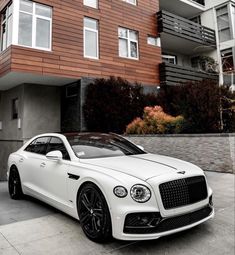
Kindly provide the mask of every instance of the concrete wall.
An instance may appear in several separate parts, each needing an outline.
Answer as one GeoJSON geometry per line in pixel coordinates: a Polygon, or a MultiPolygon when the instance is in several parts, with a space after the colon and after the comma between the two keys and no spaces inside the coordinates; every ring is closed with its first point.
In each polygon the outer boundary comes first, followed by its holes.
{"type": "Polygon", "coordinates": [[[60,132],[61,122],[61,118],[60,114],[61,110],[60,100],[61,102],[60,87],[33,85],[35,84],[25,84],[24,87],[23,123],[23,134],[22,138],[26,140],[34,136],[42,133],[51,132],[60,132]]]}
{"type": "Polygon", "coordinates": [[[0,93],[0,121],[2,121],[2,130],[0,130],[0,180],[5,180],[6,178],[7,161],[9,154],[17,150],[21,146],[23,145],[24,141],[32,137],[41,133],[52,132],[60,132],[60,120],[61,108],[60,103],[61,99],[60,88],[51,86],[43,86],[32,84],[23,84],[25,85],[20,85],[10,90],[6,91],[0,93]],[[12,120],[12,101],[15,97],[19,99],[19,117],[21,121],[21,127],[18,126],[18,120],[12,120]]]}
{"type": "MultiPolygon", "coordinates": [[[[205,8],[208,9],[213,7],[216,6],[227,3],[229,1],[227,0],[205,0],[205,8]]],[[[235,2],[234,0],[230,0],[230,2],[235,3],[235,2]]]]}
{"type": "Polygon", "coordinates": [[[9,156],[12,152],[16,151],[23,145],[23,141],[2,141],[0,140],[0,176],[0,181],[5,180],[6,180],[7,165],[7,161],[9,156]]]}
{"type": "Polygon", "coordinates": [[[12,100],[18,98],[19,100],[19,113],[18,117],[22,120],[23,116],[23,109],[22,105],[23,99],[23,85],[18,86],[18,87],[11,89],[7,91],[2,91],[1,93],[0,106],[0,121],[2,121],[2,130],[0,130],[0,140],[8,139],[9,140],[20,140],[22,137],[22,131],[21,127],[19,130],[18,125],[18,120],[16,119],[12,119],[12,100]]]}
{"type": "Polygon", "coordinates": [[[136,144],[142,145],[146,150],[150,152],[174,157],[191,162],[201,167],[202,169],[210,171],[220,171],[232,173],[235,173],[235,134],[225,135],[220,135],[212,134],[210,135],[173,135],[139,136],[128,136],[127,138],[132,141],[136,144]]]}

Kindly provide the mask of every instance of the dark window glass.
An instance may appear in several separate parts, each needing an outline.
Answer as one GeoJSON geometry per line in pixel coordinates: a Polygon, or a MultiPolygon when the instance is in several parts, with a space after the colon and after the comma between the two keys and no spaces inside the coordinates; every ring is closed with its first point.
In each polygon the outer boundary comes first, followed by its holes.
{"type": "Polygon", "coordinates": [[[19,106],[19,102],[18,98],[16,98],[12,100],[12,119],[18,119],[19,106]]]}
{"type": "Polygon", "coordinates": [[[85,159],[92,158],[113,157],[117,156],[132,155],[145,154],[145,152],[140,149],[136,146],[127,140],[119,136],[114,135],[102,134],[94,134],[89,133],[73,136],[67,137],[68,140],[77,157],[85,159]]]}
{"type": "Polygon", "coordinates": [[[47,153],[53,151],[57,151],[55,150],[61,151],[64,160],[70,160],[70,158],[65,146],[61,139],[54,137],[52,137],[48,145],[47,149],[47,153]]]}
{"type": "Polygon", "coordinates": [[[221,51],[221,55],[223,70],[223,72],[232,72],[234,69],[234,61],[232,48],[228,49],[221,51]]]}
{"type": "Polygon", "coordinates": [[[47,145],[49,138],[50,137],[40,137],[33,141],[30,145],[26,147],[25,151],[26,151],[39,154],[44,155],[46,154],[47,145]]]}

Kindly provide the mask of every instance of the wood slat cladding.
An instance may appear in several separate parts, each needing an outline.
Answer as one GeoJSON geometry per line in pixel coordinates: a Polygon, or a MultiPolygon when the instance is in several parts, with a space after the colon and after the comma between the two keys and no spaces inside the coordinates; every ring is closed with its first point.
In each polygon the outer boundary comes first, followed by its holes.
{"type": "MultiPolygon", "coordinates": [[[[108,77],[111,75],[123,77],[131,81],[137,81],[144,84],[153,85],[160,84],[158,66],[161,61],[161,48],[147,44],[147,35],[157,35],[156,13],[159,9],[159,5],[158,0],[138,0],[138,5],[136,6],[127,3],[121,0],[99,0],[99,9],[94,9],[83,5],[83,0],[38,0],[37,2],[45,4],[53,7],[52,32],[52,51],[50,52],[17,46],[12,46],[5,52],[0,53],[1,64],[0,69],[4,68],[5,62],[10,60],[4,56],[9,51],[11,56],[10,65],[11,71],[30,72],[46,75],[66,76],[67,77],[78,78],[86,76],[95,77],[108,77]],[[99,60],[94,60],[83,57],[83,21],[84,17],[96,18],[99,22],[99,60]],[[118,44],[118,28],[119,26],[135,30],[139,32],[139,60],[132,60],[119,57],[118,44]]],[[[6,5],[7,0],[0,0],[0,9],[6,5]]]]}
{"type": "Polygon", "coordinates": [[[4,75],[9,72],[10,72],[11,68],[11,47],[10,47],[4,51],[5,52],[0,53],[0,77],[4,75]]]}

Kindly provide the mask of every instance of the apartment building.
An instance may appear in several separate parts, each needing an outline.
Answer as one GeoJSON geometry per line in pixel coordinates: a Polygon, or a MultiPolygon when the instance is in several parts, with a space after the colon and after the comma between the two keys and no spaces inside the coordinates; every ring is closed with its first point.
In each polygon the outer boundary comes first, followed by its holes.
{"type": "Polygon", "coordinates": [[[211,28],[215,29],[216,33],[217,41],[217,54],[219,66],[220,79],[220,83],[228,85],[235,91],[235,0],[225,1],[227,0],[205,0],[205,12],[201,14],[201,18],[203,22],[207,22],[211,28]],[[210,18],[208,22],[208,17],[212,17],[210,18]]]}
{"type": "Polygon", "coordinates": [[[0,150],[0,179],[5,179],[6,169],[6,160],[9,154],[24,143],[25,141],[38,133],[83,130],[82,108],[85,88],[93,78],[115,76],[120,76],[132,82],[141,82],[147,90],[154,90],[160,84],[158,66],[161,61],[161,50],[158,36],[156,13],[159,9],[159,1],[145,0],[59,0],[39,0],[35,1],[23,0],[0,0],[0,150]]]}
{"type": "Polygon", "coordinates": [[[160,0],[160,10],[158,13],[158,27],[161,37],[162,52],[163,62],[160,66],[160,75],[162,84],[173,85],[180,82],[195,80],[195,81],[207,78],[214,79],[218,79],[218,73],[221,86],[223,84],[230,85],[232,89],[235,89],[234,69],[235,57],[235,4],[234,0],[227,1],[225,0],[172,0],[170,1],[160,0]]]}

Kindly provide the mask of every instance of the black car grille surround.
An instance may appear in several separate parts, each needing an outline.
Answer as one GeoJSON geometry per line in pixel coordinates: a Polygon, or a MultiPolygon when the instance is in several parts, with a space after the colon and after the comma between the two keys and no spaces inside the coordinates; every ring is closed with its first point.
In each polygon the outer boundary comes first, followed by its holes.
{"type": "Polygon", "coordinates": [[[192,177],[181,179],[175,180],[160,184],[159,189],[163,205],[166,210],[167,210],[188,205],[201,201],[207,198],[207,187],[206,183],[205,178],[204,176],[194,176],[196,177],[192,177]]]}
{"type": "Polygon", "coordinates": [[[209,205],[199,210],[195,211],[191,213],[169,218],[158,218],[159,214],[160,213],[153,213],[149,214],[149,217],[153,217],[151,221],[149,218],[150,222],[144,226],[143,225],[139,213],[134,214],[130,214],[126,216],[124,228],[124,233],[129,234],[151,234],[164,232],[172,230],[190,225],[202,220],[210,216],[213,210],[211,206],[209,205]],[[140,223],[138,226],[138,219],[140,223]]]}

